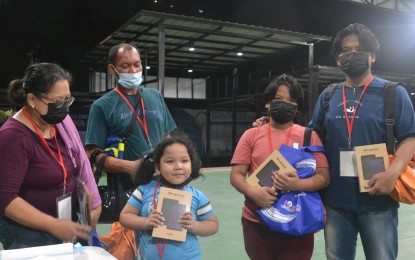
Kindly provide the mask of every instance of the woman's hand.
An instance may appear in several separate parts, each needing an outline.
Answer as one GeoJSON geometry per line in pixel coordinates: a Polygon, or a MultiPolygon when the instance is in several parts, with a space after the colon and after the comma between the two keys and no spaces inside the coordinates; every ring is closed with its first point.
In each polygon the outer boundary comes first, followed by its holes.
{"type": "Polygon", "coordinates": [[[79,238],[85,240],[91,237],[92,233],[92,227],[83,225],[67,220],[58,219],[50,215],[43,213],[21,198],[17,197],[5,208],[5,216],[22,225],[33,229],[48,233],[65,242],[71,242],[79,238]]]}
{"type": "Polygon", "coordinates": [[[56,221],[51,225],[50,226],[49,233],[50,233],[57,238],[65,242],[73,242],[78,239],[86,240],[92,236],[92,227],[88,226],[86,226],[67,220],[56,219],[56,221]]]}
{"type": "Polygon", "coordinates": [[[95,228],[93,229],[96,229],[96,225],[98,224],[99,218],[101,214],[102,210],[102,206],[101,205],[96,208],[91,210],[91,223],[92,221],[91,225],[95,228]]]}

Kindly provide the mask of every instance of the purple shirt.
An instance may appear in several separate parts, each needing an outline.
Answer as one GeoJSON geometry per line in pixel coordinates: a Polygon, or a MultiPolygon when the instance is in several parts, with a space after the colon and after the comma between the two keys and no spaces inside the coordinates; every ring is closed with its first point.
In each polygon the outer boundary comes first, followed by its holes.
{"type": "MultiPolygon", "coordinates": [[[[39,136],[23,124],[13,118],[9,118],[0,130],[0,153],[2,156],[2,162],[0,166],[0,216],[4,216],[5,209],[15,198],[20,197],[36,208],[43,212],[52,216],[56,216],[56,198],[63,194],[63,183],[64,177],[62,169],[58,162],[51,154],[39,137],[39,136]]],[[[72,192],[72,202],[77,202],[75,182],[75,177],[78,176],[85,182],[90,189],[93,195],[93,199],[92,208],[99,206],[101,201],[93,177],[86,154],[82,147],[77,130],[69,116],[62,123],[57,125],[57,137],[65,168],[67,172],[67,181],[66,188],[67,192],[72,192]],[[76,148],[80,145],[82,149],[76,148]],[[73,131],[77,132],[75,136],[73,131]]],[[[54,139],[46,139],[50,148],[57,156],[57,147],[54,139]]]]}

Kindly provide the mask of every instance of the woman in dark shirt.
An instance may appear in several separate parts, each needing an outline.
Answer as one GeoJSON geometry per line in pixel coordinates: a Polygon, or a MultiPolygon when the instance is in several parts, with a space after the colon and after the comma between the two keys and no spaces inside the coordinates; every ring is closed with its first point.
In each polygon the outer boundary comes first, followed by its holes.
{"type": "Polygon", "coordinates": [[[71,77],[69,73],[56,64],[46,63],[38,63],[28,67],[23,79],[11,81],[7,95],[13,104],[23,106],[20,110],[3,125],[0,130],[0,152],[2,159],[0,166],[0,224],[1,228],[0,239],[5,249],[9,249],[48,245],[88,238],[91,236],[91,227],[73,222],[73,211],[77,206],[76,178],[80,179],[88,188],[92,194],[91,226],[97,222],[101,211],[101,202],[89,163],[78,134],[72,121],[68,115],[69,107],[74,101],[69,88],[71,77]]]}

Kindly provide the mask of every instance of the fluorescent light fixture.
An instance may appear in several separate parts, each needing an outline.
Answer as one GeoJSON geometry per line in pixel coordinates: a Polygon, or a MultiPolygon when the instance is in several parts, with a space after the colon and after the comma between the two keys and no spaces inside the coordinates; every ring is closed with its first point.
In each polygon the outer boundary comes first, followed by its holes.
{"type": "Polygon", "coordinates": [[[243,56],[243,48],[242,47],[238,49],[236,55],[239,56],[243,56]]]}
{"type": "Polygon", "coordinates": [[[188,73],[192,73],[193,71],[193,69],[189,68],[188,71],[188,73]]]}
{"type": "Polygon", "coordinates": [[[191,52],[195,51],[195,48],[194,43],[192,40],[190,43],[189,41],[188,50],[191,52]]]}
{"type": "Polygon", "coordinates": [[[150,70],[151,67],[147,65],[146,68],[146,70],[150,70]]]}

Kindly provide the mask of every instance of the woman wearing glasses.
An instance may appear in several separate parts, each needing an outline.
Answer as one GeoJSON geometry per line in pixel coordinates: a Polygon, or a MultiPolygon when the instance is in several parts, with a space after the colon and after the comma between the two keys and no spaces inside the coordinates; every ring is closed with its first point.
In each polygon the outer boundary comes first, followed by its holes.
{"type": "Polygon", "coordinates": [[[0,153],[2,157],[0,168],[0,239],[5,249],[11,249],[55,244],[73,241],[80,239],[84,240],[91,237],[91,227],[72,222],[78,206],[76,183],[77,178],[86,185],[92,194],[91,226],[97,223],[101,210],[101,202],[89,163],[78,133],[71,119],[68,115],[69,107],[74,100],[70,92],[71,75],[57,64],[43,63],[30,65],[26,70],[24,78],[15,80],[10,83],[8,91],[9,101],[22,108],[0,128],[0,153]]]}

